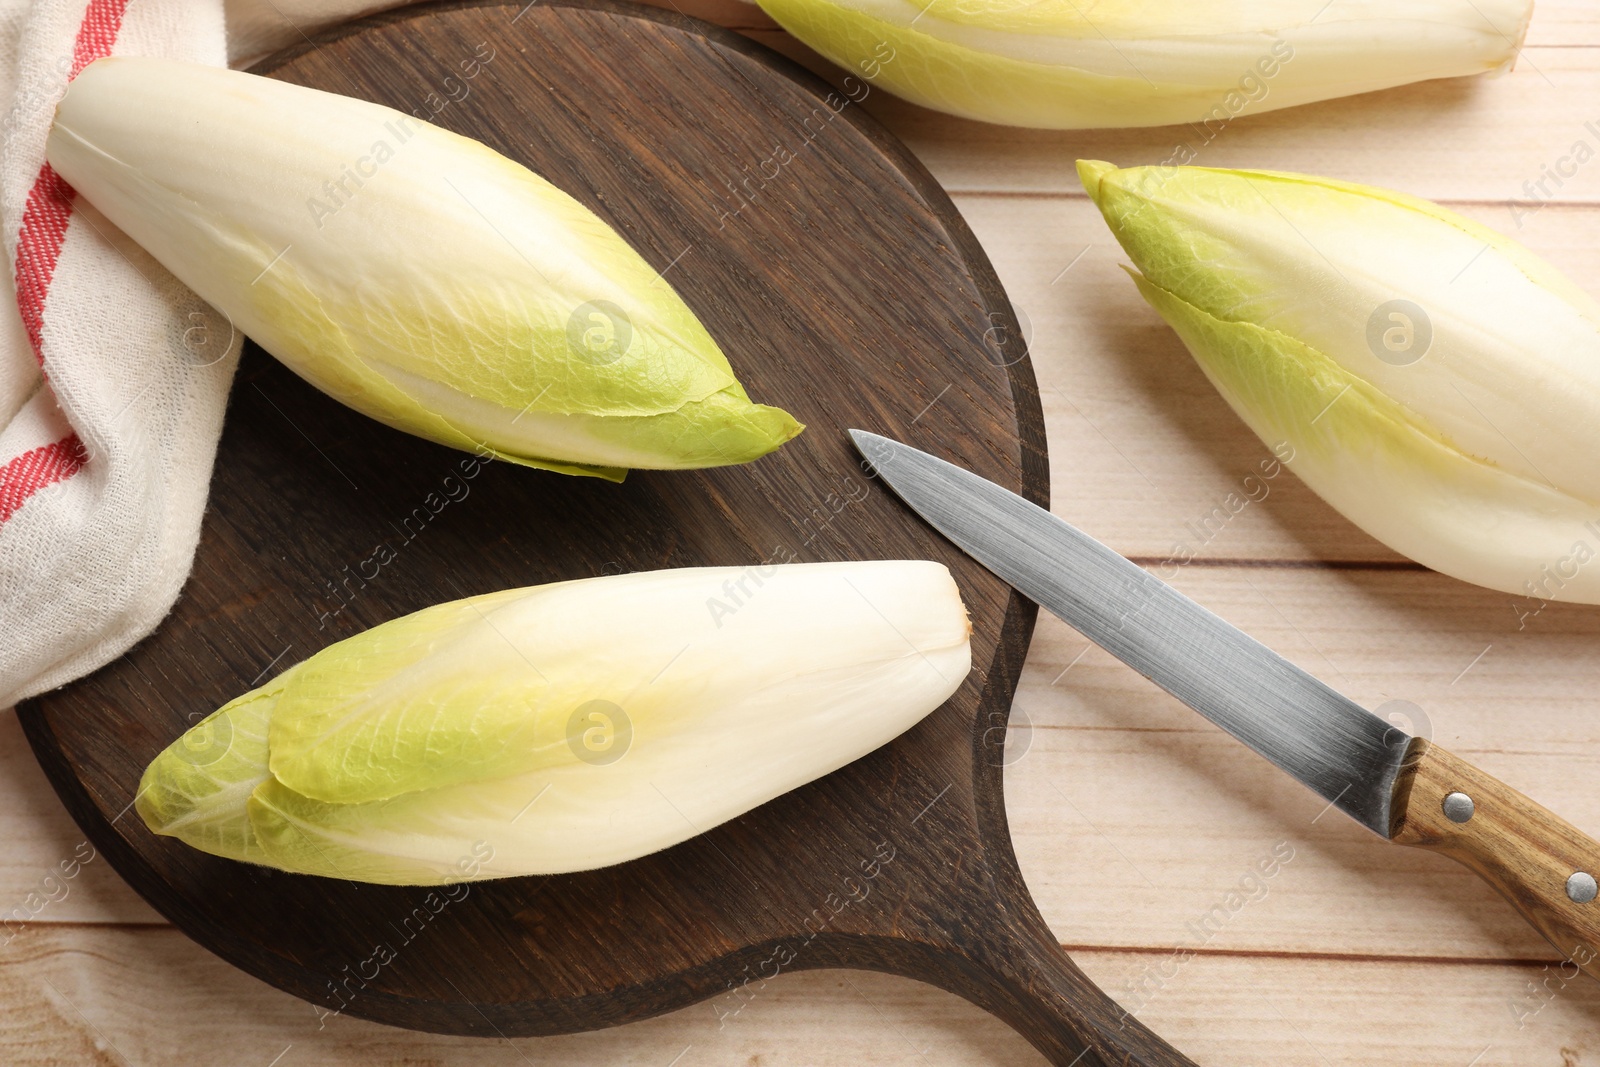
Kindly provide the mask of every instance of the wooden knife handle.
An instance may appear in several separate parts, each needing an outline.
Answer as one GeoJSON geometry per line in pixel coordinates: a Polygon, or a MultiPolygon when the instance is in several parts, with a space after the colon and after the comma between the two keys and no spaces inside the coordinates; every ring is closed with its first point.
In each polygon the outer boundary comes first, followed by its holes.
{"type": "Polygon", "coordinates": [[[1495,887],[1570,963],[1600,981],[1600,899],[1595,898],[1596,879],[1600,879],[1600,844],[1532,800],[1439,746],[1420,741],[1408,761],[1415,760],[1408,784],[1403,779],[1397,798],[1398,821],[1392,836],[1395,842],[1438,852],[1460,862],[1495,887]]]}

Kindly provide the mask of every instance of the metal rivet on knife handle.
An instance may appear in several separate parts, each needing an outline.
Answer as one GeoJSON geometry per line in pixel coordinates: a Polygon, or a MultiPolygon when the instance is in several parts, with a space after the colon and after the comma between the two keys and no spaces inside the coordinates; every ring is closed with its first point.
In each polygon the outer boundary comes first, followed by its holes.
{"type": "Polygon", "coordinates": [[[1528,797],[1438,745],[1424,742],[1408,781],[1401,784],[1407,801],[1401,821],[1392,837],[1395,842],[1433,850],[1466,865],[1503,895],[1563,956],[1590,977],[1600,981],[1600,895],[1590,858],[1600,856],[1600,843],[1559,818],[1528,797]],[[1471,796],[1475,810],[1470,823],[1464,826],[1450,819],[1448,798],[1457,792],[1471,796]]]}
{"type": "Polygon", "coordinates": [[[1571,875],[1566,882],[1566,891],[1569,898],[1575,903],[1586,904],[1595,900],[1600,893],[1600,887],[1592,875],[1583,871],[1578,871],[1571,875]]]}
{"type": "Polygon", "coordinates": [[[1474,802],[1470,796],[1462,792],[1456,791],[1448,794],[1443,801],[1443,812],[1452,822],[1460,824],[1468,822],[1473,816],[1475,809],[1474,802]]]}

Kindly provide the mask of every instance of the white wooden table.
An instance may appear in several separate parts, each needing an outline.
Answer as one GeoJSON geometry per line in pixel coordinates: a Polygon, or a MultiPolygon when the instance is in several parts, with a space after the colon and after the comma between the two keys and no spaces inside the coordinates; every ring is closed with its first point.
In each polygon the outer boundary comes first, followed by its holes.
{"type": "MultiPolygon", "coordinates": [[[[1087,973],[1203,1066],[1567,1067],[1600,1062],[1600,986],[1561,980],[1554,953],[1487,889],[1447,860],[1387,846],[1322,803],[1054,619],[1042,618],[1013,715],[1019,754],[1005,780],[1016,853],[1045,917],[1087,973]],[[1275,849],[1292,856],[1271,879],[1250,883],[1249,870],[1275,849]],[[1236,890],[1247,898],[1222,922],[1201,920],[1236,890]]],[[[1117,266],[1124,259],[1073,175],[1079,156],[1129,165],[1163,160],[1186,130],[1048,134],[984,126],[930,114],[875,93],[864,104],[903,137],[952,193],[1027,320],[1051,439],[1053,510],[1151,568],[1184,543],[1198,550],[1176,586],[1368,707],[1403,699],[1422,708],[1435,738],[1593,833],[1600,819],[1600,610],[1552,605],[1521,627],[1513,599],[1408,566],[1339,517],[1286,473],[1202,547],[1189,531],[1269,453],[1233,415],[1117,266]]],[[[784,975],[723,1030],[706,1005],[620,1029],[553,1039],[473,1040],[409,1033],[341,1016],[319,1030],[314,1009],[233,969],[171,929],[98,858],[72,866],[88,847],[50,790],[8,712],[0,716],[0,913],[31,912],[30,922],[0,925],[0,1065],[280,1066],[327,1064],[960,1065],[1040,1063],[1029,1046],[972,1005],[912,982],[853,971],[784,975]]],[[[1438,200],[1521,240],[1600,295],[1600,158],[1578,169],[1541,209],[1517,220],[1508,203],[1582,141],[1600,151],[1600,9],[1587,0],[1543,0],[1518,69],[1505,78],[1436,83],[1238,120],[1199,152],[1198,164],[1299,170],[1398,188],[1438,200]]],[[[817,64],[754,10],[728,0],[678,0],[685,7],[817,64]]]]}

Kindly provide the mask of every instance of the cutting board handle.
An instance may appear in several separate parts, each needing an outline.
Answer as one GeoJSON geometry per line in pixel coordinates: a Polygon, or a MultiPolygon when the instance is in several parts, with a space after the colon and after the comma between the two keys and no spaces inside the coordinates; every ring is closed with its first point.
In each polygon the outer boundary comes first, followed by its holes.
{"type": "Polygon", "coordinates": [[[1437,852],[1462,863],[1495,888],[1560,952],[1565,963],[1600,981],[1600,907],[1596,880],[1600,878],[1600,844],[1516,790],[1441,747],[1420,741],[1408,787],[1396,806],[1399,820],[1392,836],[1396,842],[1437,852]]]}
{"type": "Polygon", "coordinates": [[[915,976],[963,996],[1005,1021],[1035,1046],[1055,1067],[1196,1067],[1193,1063],[1106,994],[1077,967],[1029,904],[1024,915],[1011,913],[1009,922],[986,925],[981,939],[952,951],[943,951],[917,968],[915,976]]]}
{"type": "MultiPolygon", "coordinates": [[[[975,821],[982,848],[968,853],[944,878],[925,877],[938,898],[914,920],[910,911],[896,914],[899,937],[877,939],[879,951],[851,950],[848,965],[875,967],[936,985],[971,1001],[1010,1025],[1057,1067],[1196,1067],[1192,1062],[1115,1001],[1076,966],[1038,910],[1013,853],[1003,789],[1003,739],[985,734],[974,739],[972,794],[930,812],[923,822],[975,821]]],[[[1030,613],[1017,642],[1004,644],[989,674],[1017,678],[1032,622],[1030,613]]],[[[934,832],[935,839],[958,840],[954,823],[934,832]]],[[[994,701],[990,713],[1005,716],[1010,702],[994,701]]]]}

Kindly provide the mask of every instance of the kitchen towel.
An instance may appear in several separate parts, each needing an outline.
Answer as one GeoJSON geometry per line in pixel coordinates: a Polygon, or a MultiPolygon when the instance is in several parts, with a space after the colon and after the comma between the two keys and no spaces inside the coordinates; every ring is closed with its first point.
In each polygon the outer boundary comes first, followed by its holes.
{"type": "Polygon", "coordinates": [[[239,65],[306,37],[319,28],[387,5],[369,0],[0,0],[0,97],[10,105],[0,126],[0,218],[9,270],[0,299],[0,707],[70,681],[110,661],[151,631],[174,603],[192,563],[226,399],[242,340],[224,316],[210,308],[70,190],[44,161],[44,146],[54,109],[69,81],[91,61],[109,55],[157,56],[200,63],[239,65]]]}

